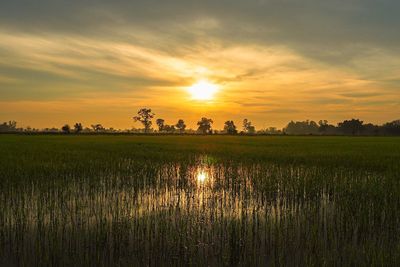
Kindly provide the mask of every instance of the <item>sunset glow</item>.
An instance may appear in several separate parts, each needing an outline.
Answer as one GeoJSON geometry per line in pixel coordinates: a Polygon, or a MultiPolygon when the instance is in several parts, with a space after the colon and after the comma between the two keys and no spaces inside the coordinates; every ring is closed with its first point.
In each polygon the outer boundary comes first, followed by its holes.
{"type": "Polygon", "coordinates": [[[209,82],[203,80],[201,81],[200,81],[188,88],[188,90],[191,95],[192,99],[197,100],[211,100],[215,97],[214,96],[218,89],[218,86],[209,82]]]}
{"type": "Polygon", "coordinates": [[[400,0],[167,0],[140,1],[136,0],[0,0],[0,219],[0,266],[257,266],[280,265],[313,266],[400,266],[400,15],[400,0]]]}
{"type": "Polygon", "coordinates": [[[68,3],[40,0],[37,8],[30,8],[30,2],[25,6],[14,1],[1,1],[0,10],[0,121],[16,120],[21,127],[60,127],[66,123],[81,122],[86,126],[101,122],[104,126],[123,129],[137,127],[130,118],[141,107],[151,107],[157,116],[171,123],[182,117],[188,128],[196,128],[197,120],[203,116],[213,118],[215,128],[222,128],[226,120],[242,121],[247,116],[258,129],[271,126],[284,127],[291,120],[326,120],[335,124],[345,119],[356,118],[378,124],[397,119],[400,112],[400,53],[398,49],[400,39],[394,26],[399,24],[399,16],[391,11],[399,9],[396,0],[381,5],[372,1],[352,3],[309,1],[299,10],[293,1],[230,1],[229,4],[216,1],[161,1],[154,7],[151,1],[120,1],[116,6],[107,1],[96,2],[95,9],[86,0],[68,3]],[[368,10],[377,12],[375,17],[365,20],[368,10]]]}

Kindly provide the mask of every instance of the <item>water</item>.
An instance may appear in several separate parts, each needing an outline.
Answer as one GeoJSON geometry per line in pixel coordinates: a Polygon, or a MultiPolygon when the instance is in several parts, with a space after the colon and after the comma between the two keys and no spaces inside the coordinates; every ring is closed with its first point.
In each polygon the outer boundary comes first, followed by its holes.
{"type": "Polygon", "coordinates": [[[354,204],[343,197],[342,187],[360,180],[368,180],[366,173],[354,173],[342,170],[328,171],[317,167],[260,163],[221,162],[209,155],[201,155],[191,160],[180,162],[145,162],[131,159],[122,159],[108,167],[95,177],[74,173],[59,179],[46,177],[46,181],[35,181],[17,188],[11,186],[2,192],[3,217],[1,223],[1,238],[3,250],[17,264],[30,263],[34,265],[96,265],[100,266],[119,265],[139,266],[154,265],[283,265],[340,263],[340,256],[349,251],[363,250],[382,244],[396,243],[378,222],[375,212],[379,211],[367,201],[358,205],[359,209],[350,211],[345,208],[354,204]],[[343,244],[353,244],[350,248],[343,244]],[[367,228],[374,223],[374,227],[367,228]]]}

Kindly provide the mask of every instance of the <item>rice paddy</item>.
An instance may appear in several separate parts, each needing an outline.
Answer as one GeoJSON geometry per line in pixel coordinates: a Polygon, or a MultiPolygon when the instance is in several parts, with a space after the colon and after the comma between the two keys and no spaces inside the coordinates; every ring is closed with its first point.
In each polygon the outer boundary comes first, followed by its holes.
{"type": "Polygon", "coordinates": [[[0,265],[21,266],[394,266],[400,264],[400,138],[348,137],[330,137],[155,136],[48,136],[0,135],[0,265]]]}

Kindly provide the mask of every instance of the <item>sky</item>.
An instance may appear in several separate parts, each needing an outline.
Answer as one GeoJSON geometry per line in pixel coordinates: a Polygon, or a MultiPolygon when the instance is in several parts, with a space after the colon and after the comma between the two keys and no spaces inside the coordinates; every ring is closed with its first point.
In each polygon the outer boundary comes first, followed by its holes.
{"type": "Polygon", "coordinates": [[[290,120],[325,119],[334,124],[345,119],[356,118],[378,124],[400,118],[400,2],[396,0],[296,0],[200,0],[148,0],[144,1],[112,0],[6,0],[0,2],[0,121],[16,120],[20,126],[43,127],[60,127],[66,123],[81,122],[85,125],[100,123],[107,127],[122,128],[141,127],[131,119],[140,107],[149,107],[170,125],[183,118],[192,129],[201,117],[213,118],[215,128],[222,128],[225,120],[234,120],[238,126],[245,117],[251,120],[257,129],[273,126],[284,127],[290,120]],[[193,99],[188,89],[194,84],[205,80],[219,87],[212,100],[193,99]]]}

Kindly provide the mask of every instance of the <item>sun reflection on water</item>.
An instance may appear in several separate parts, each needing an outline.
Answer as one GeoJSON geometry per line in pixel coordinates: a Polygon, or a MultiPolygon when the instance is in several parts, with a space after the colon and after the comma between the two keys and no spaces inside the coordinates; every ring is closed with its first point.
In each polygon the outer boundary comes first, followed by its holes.
{"type": "Polygon", "coordinates": [[[208,175],[205,171],[201,170],[199,172],[198,170],[197,177],[198,182],[202,183],[206,181],[208,177],[208,175]]]}

